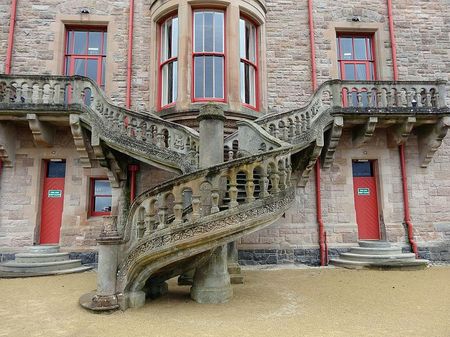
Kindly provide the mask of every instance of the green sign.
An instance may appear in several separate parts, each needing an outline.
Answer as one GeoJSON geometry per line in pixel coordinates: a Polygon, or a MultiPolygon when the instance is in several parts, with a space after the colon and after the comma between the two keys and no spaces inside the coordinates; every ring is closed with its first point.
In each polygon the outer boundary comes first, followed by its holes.
{"type": "Polygon", "coordinates": [[[369,195],[370,195],[370,189],[368,188],[358,188],[358,192],[357,190],[358,195],[364,195],[362,196],[369,195]]]}
{"type": "Polygon", "coordinates": [[[62,196],[62,190],[48,190],[48,197],[51,198],[61,198],[62,196]]]}

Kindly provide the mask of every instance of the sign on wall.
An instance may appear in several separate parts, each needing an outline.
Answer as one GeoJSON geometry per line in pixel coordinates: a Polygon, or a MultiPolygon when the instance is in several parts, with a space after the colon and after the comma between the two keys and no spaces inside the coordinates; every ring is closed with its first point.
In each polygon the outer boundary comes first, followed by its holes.
{"type": "Polygon", "coordinates": [[[62,190],[48,190],[48,197],[51,198],[61,198],[62,196],[62,190]]]}
{"type": "Polygon", "coordinates": [[[370,189],[365,187],[363,188],[358,188],[357,193],[359,195],[364,195],[362,196],[368,195],[366,196],[370,195],[370,189]]]}

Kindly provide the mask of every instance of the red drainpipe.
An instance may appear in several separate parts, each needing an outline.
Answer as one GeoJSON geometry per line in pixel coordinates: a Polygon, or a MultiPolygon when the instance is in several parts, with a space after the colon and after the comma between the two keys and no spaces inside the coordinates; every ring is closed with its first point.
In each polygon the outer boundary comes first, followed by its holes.
{"type": "Polygon", "coordinates": [[[391,45],[392,57],[393,73],[393,77],[394,81],[398,81],[398,71],[397,58],[396,43],[394,30],[394,26],[392,10],[392,0],[387,0],[388,12],[389,31],[390,35],[391,45]]]}
{"type": "Polygon", "coordinates": [[[127,72],[126,95],[126,107],[128,110],[131,106],[131,89],[132,67],[132,54],[133,42],[134,20],[134,0],[130,0],[129,17],[129,24],[128,47],[128,53],[127,72]]]}
{"type": "Polygon", "coordinates": [[[139,170],[139,165],[135,165],[135,164],[133,165],[128,165],[128,169],[130,173],[131,171],[130,192],[130,200],[131,204],[134,200],[136,195],[136,172],[140,171],[139,170]]]}
{"type": "MultiPolygon", "coordinates": [[[[320,265],[323,266],[327,265],[327,255],[325,245],[325,237],[324,226],[322,216],[321,204],[321,200],[320,163],[320,159],[317,159],[315,166],[315,177],[316,199],[316,212],[317,216],[320,252],[320,265]]],[[[315,52],[314,24],[313,17],[313,0],[308,0],[308,11],[309,23],[310,39],[311,61],[311,80],[314,92],[317,88],[316,59],[315,52]]]]}
{"type": "MultiPolygon", "coordinates": [[[[408,189],[406,169],[405,156],[405,148],[403,143],[399,147],[402,181],[403,198],[404,210],[404,220],[407,226],[408,235],[408,239],[412,250],[418,259],[418,252],[417,245],[414,239],[413,226],[410,214],[409,204],[408,189]]],[[[393,70],[393,75],[394,81],[398,81],[399,77],[398,73],[397,56],[393,17],[392,10],[392,0],[387,0],[388,12],[389,29],[391,42],[392,58],[393,70]]]]}
{"type": "Polygon", "coordinates": [[[5,74],[10,74],[11,66],[12,54],[13,50],[14,34],[16,18],[17,0],[12,0],[11,7],[10,22],[8,38],[7,52],[5,64],[5,74]]]}

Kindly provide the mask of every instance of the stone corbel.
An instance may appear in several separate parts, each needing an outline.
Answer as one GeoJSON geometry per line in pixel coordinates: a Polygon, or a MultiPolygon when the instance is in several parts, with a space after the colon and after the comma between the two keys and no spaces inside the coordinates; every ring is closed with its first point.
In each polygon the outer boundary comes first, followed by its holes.
{"type": "Polygon", "coordinates": [[[317,138],[315,144],[308,149],[308,154],[304,157],[307,159],[305,168],[303,170],[299,181],[297,186],[305,187],[309,179],[310,174],[316,162],[319,157],[324,146],[324,139],[323,130],[317,134],[317,138]]]}
{"type": "Polygon", "coordinates": [[[101,141],[99,136],[98,131],[96,128],[92,127],[91,132],[91,146],[93,150],[96,159],[102,167],[107,167],[108,164],[102,147],[101,145],[101,141]]]}
{"type": "Polygon", "coordinates": [[[416,122],[416,117],[408,117],[405,121],[398,125],[392,128],[392,131],[388,133],[388,144],[397,146],[406,143],[407,140],[416,122]]]}
{"type": "Polygon", "coordinates": [[[353,147],[357,147],[361,146],[366,143],[371,139],[373,135],[378,121],[378,117],[370,116],[372,117],[369,117],[366,123],[363,127],[359,129],[355,129],[353,132],[353,147]]]}
{"type": "Polygon", "coordinates": [[[326,144],[322,153],[322,166],[325,170],[331,167],[334,157],[335,152],[342,134],[343,127],[344,123],[342,116],[334,117],[333,125],[330,131],[326,144]]]}
{"type": "Polygon", "coordinates": [[[6,123],[1,122],[0,125],[0,159],[4,167],[12,167],[14,163],[15,159],[16,147],[16,131],[15,127],[12,123],[4,122],[6,123]]]}
{"type": "Polygon", "coordinates": [[[434,154],[440,146],[444,137],[445,137],[450,126],[450,117],[441,117],[435,125],[431,126],[424,127],[418,130],[418,136],[419,158],[421,167],[426,168],[431,161],[434,154]]]}
{"type": "Polygon", "coordinates": [[[88,151],[87,140],[84,132],[82,128],[80,120],[79,115],[75,114],[71,114],[69,118],[71,130],[74,141],[75,146],[79,155],[80,159],[81,166],[84,168],[90,168],[92,167],[89,156],[88,151]]]}
{"type": "Polygon", "coordinates": [[[43,122],[41,122],[36,114],[27,114],[27,119],[33,136],[34,142],[37,147],[52,147],[53,145],[55,133],[55,128],[43,122]]]}

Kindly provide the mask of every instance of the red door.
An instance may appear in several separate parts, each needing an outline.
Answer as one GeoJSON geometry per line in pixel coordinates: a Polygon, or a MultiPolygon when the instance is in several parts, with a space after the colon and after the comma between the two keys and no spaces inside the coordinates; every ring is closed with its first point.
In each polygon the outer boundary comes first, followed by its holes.
{"type": "Polygon", "coordinates": [[[376,179],[373,170],[373,162],[369,161],[353,161],[353,175],[354,195],[356,214],[356,218],[358,226],[358,238],[361,240],[379,240],[380,238],[378,202],[376,179]]]}
{"type": "Polygon", "coordinates": [[[43,187],[40,234],[40,244],[54,244],[59,242],[63,208],[64,194],[65,169],[66,165],[65,161],[61,160],[59,161],[52,161],[46,162],[46,170],[43,187]]]}

